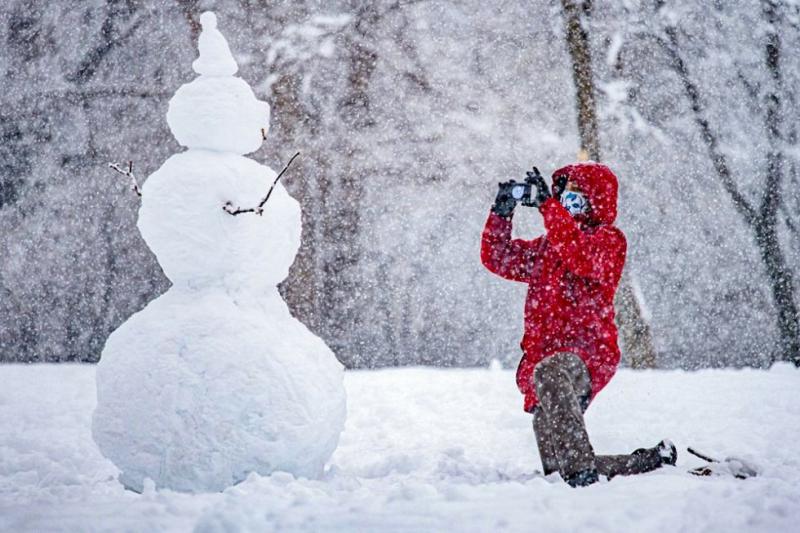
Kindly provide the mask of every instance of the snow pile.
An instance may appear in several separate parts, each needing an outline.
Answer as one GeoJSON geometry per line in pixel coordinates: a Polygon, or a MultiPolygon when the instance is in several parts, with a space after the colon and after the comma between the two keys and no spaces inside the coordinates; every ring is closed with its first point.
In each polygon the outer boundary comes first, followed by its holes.
{"type": "Polygon", "coordinates": [[[174,286],[121,326],[109,337],[97,369],[97,402],[92,431],[101,452],[119,467],[122,484],[141,492],[148,477],[158,486],[188,492],[221,490],[244,479],[251,472],[267,474],[279,469],[304,477],[318,477],[336,447],[346,413],[342,367],[325,343],[292,317],[276,286],[286,276],[300,244],[301,216],[299,204],[278,183],[261,217],[251,212],[234,216],[221,209],[227,201],[236,206],[254,207],[266,193],[277,174],[242,155],[259,147],[269,116],[268,104],[258,101],[244,80],[232,77],[237,67],[211,13],[201,17],[200,58],[193,64],[200,77],[179,89],[171,101],[167,119],[175,136],[189,150],[168,159],[144,184],[138,227],[174,286]]]}
{"type": "Polygon", "coordinates": [[[800,371],[783,365],[770,371],[740,370],[620,372],[589,409],[586,423],[598,453],[626,452],[669,435],[679,448],[678,466],[635,477],[620,477],[582,489],[571,489],[555,475],[542,478],[529,416],[520,411],[513,371],[411,368],[344,374],[350,403],[347,426],[324,477],[312,481],[278,471],[270,476],[250,475],[245,481],[220,493],[185,494],[148,487],[142,495],[124,490],[116,480],[117,469],[99,454],[90,437],[94,367],[70,365],[0,366],[0,491],[0,531],[521,531],[609,531],[665,532],[686,531],[753,532],[792,531],[800,519],[800,467],[796,443],[800,441],[800,405],[794,400],[800,384],[800,371]],[[686,471],[704,463],[685,452],[686,445],[722,457],[735,454],[759,465],[760,476],[742,481],[729,477],[694,477],[686,471]]]}

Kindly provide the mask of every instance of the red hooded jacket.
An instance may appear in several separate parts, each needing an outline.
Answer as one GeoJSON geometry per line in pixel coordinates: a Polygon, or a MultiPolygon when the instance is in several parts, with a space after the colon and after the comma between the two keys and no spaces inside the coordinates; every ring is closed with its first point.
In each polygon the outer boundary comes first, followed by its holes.
{"type": "Polygon", "coordinates": [[[542,359],[557,352],[568,351],[579,355],[587,365],[592,381],[592,399],[608,382],[615,372],[620,359],[613,301],[623,268],[626,254],[626,240],[624,234],[613,225],[617,211],[617,178],[606,165],[590,162],[566,166],[554,172],[554,179],[563,176],[576,183],[589,201],[589,212],[572,217],[556,198],[547,199],[540,207],[546,234],[533,240],[512,239],[512,222],[491,212],[482,234],[481,259],[486,268],[504,278],[529,284],[525,307],[525,328],[521,346],[524,352],[517,371],[517,385],[525,396],[524,409],[530,413],[538,402],[533,383],[533,369],[542,359]]]}

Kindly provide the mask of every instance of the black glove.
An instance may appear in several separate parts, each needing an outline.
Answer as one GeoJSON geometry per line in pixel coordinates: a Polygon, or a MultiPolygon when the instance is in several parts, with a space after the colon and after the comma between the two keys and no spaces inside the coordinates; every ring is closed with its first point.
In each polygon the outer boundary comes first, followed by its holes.
{"type": "Polygon", "coordinates": [[[538,207],[542,205],[544,201],[551,197],[549,189],[544,179],[540,173],[537,167],[533,167],[533,170],[526,173],[526,183],[530,183],[531,187],[530,200],[524,204],[533,207],[538,207]]]}
{"type": "Polygon", "coordinates": [[[491,210],[498,215],[504,218],[510,218],[517,204],[517,200],[512,196],[511,192],[514,182],[512,181],[498,183],[498,190],[496,198],[491,210]]]}

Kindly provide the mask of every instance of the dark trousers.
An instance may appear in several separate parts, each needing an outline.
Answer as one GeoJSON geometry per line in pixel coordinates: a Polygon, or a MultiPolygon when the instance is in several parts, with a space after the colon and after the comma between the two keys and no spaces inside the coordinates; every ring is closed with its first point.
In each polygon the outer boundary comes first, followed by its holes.
{"type": "Polygon", "coordinates": [[[595,455],[584,422],[583,414],[588,406],[591,390],[591,383],[589,373],[583,361],[575,354],[564,352],[546,358],[537,364],[534,373],[534,382],[539,402],[534,411],[533,426],[545,475],[558,471],[565,479],[581,471],[597,469],[598,473],[609,477],[641,473],[653,470],[661,466],[660,456],[655,449],[641,449],[631,454],[621,455],[595,455]]]}

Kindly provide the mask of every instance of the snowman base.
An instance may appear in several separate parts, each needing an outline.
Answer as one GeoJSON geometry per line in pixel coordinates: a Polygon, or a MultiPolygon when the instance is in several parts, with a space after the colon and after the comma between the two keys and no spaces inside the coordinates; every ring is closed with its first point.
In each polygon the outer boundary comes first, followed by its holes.
{"type": "Polygon", "coordinates": [[[323,473],[324,465],[336,447],[346,412],[341,366],[324,343],[293,318],[278,292],[253,302],[234,301],[215,293],[204,294],[173,288],[117,329],[108,341],[97,370],[98,403],[93,422],[93,435],[103,453],[121,469],[120,483],[136,492],[142,492],[146,478],[152,479],[157,487],[189,492],[220,491],[245,479],[250,472],[267,475],[279,469],[300,477],[315,478],[323,473]],[[164,316],[176,317],[166,324],[164,316]],[[216,324],[211,332],[208,323],[216,324]]]}

